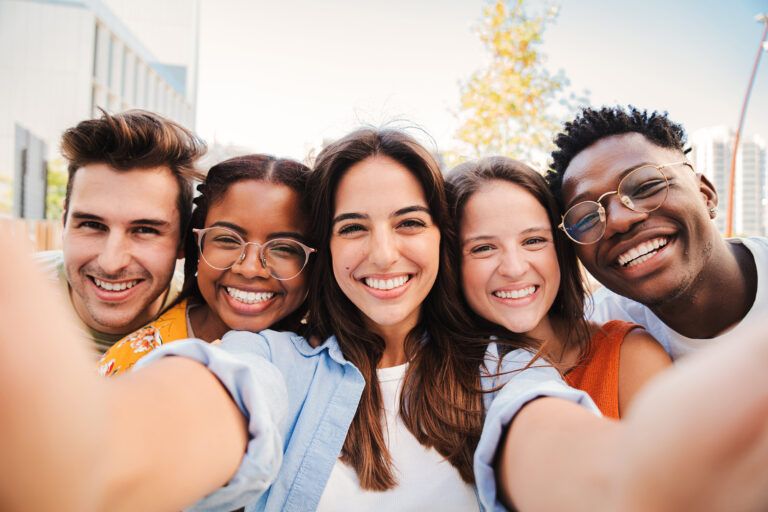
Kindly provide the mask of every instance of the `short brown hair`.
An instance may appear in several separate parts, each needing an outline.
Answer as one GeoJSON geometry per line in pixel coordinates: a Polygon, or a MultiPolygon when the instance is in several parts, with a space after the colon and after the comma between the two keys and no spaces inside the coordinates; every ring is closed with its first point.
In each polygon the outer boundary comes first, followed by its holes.
{"type": "Polygon", "coordinates": [[[61,144],[61,152],[68,161],[68,179],[64,204],[64,212],[68,210],[75,174],[83,166],[96,163],[104,163],[117,170],[125,171],[163,166],[168,166],[179,186],[177,205],[179,211],[181,233],[185,232],[191,217],[193,193],[193,181],[202,179],[202,175],[195,169],[195,163],[206,151],[206,144],[189,130],[174,122],[152,112],[136,109],[113,115],[103,111],[101,118],[82,121],[76,126],[65,131],[61,144]]]}

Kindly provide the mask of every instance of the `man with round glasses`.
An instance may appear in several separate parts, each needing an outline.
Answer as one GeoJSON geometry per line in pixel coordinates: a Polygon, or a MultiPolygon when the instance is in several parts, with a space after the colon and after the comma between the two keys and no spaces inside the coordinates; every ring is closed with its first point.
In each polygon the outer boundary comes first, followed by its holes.
{"type": "Polygon", "coordinates": [[[598,109],[585,109],[556,137],[552,168],[547,178],[563,212],[561,228],[574,244],[583,266],[604,286],[595,293],[592,317],[601,323],[616,318],[641,324],[661,342],[673,358],[705,346],[728,331],[733,334],[768,311],[768,239],[760,237],[724,239],[712,221],[717,214],[718,197],[713,185],[686,160],[684,152],[685,136],[683,128],[669,120],[665,114],[651,113],[634,108],[609,107],[598,109]]]}

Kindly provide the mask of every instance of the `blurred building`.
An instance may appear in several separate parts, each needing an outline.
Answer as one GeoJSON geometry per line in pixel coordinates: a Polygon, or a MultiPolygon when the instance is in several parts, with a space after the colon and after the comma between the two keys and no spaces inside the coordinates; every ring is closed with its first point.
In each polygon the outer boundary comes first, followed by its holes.
{"type": "Polygon", "coordinates": [[[82,120],[99,115],[98,108],[113,112],[142,107],[159,113],[194,129],[196,113],[197,78],[197,48],[199,0],[0,0],[0,147],[0,214],[41,219],[45,214],[46,161],[58,157],[58,143],[63,130],[82,120]]]}
{"type": "MultiPolygon", "coordinates": [[[[733,232],[738,235],[766,235],[766,148],[766,144],[759,135],[742,136],[737,152],[734,200],[734,217],[733,232]]],[[[721,232],[725,232],[729,199],[728,194],[729,180],[734,138],[734,132],[724,127],[715,127],[696,131],[691,136],[690,141],[693,149],[691,157],[697,170],[704,173],[711,181],[717,190],[719,199],[717,225],[721,232]]]]}

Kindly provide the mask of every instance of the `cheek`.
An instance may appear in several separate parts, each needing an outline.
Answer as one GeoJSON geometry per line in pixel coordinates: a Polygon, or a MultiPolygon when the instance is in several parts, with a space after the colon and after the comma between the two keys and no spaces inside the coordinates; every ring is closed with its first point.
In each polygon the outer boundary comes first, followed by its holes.
{"type": "Polygon", "coordinates": [[[462,265],[462,286],[466,298],[471,308],[479,314],[483,314],[482,309],[486,293],[485,291],[493,271],[488,262],[481,260],[466,260],[462,265]]]}
{"type": "Polygon", "coordinates": [[[206,303],[211,304],[215,302],[216,288],[216,282],[222,275],[226,271],[220,271],[213,269],[203,262],[198,263],[198,270],[197,283],[201,293],[206,303]]]}
{"type": "Polygon", "coordinates": [[[585,266],[590,270],[595,267],[593,264],[595,256],[595,245],[576,245],[576,253],[578,258],[584,266],[585,266]]]}
{"type": "Polygon", "coordinates": [[[340,286],[344,287],[344,282],[354,271],[361,259],[362,249],[361,244],[353,241],[338,240],[334,241],[332,240],[330,245],[331,263],[334,277],[340,286]]]}
{"type": "Polygon", "coordinates": [[[295,278],[287,281],[283,281],[282,284],[286,294],[286,302],[291,310],[291,311],[285,313],[288,314],[297,308],[303,302],[307,295],[308,287],[308,277],[303,273],[295,278]]]}

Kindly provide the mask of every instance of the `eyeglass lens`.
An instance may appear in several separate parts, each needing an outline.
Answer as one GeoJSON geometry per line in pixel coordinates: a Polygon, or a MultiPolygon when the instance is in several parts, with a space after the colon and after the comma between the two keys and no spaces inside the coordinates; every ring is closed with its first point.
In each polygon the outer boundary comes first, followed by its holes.
{"type": "MultiPolygon", "coordinates": [[[[308,258],[308,254],[302,245],[292,239],[273,239],[258,247],[260,262],[273,277],[284,280],[293,278],[301,272],[306,264],[308,258]]],[[[225,270],[235,265],[242,256],[247,244],[234,232],[225,228],[215,228],[205,232],[200,239],[200,248],[203,259],[212,267],[221,270],[225,270]]]]}
{"type": "MultiPolygon", "coordinates": [[[[620,183],[618,189],[619,198],[622,204],[633,211],[642,212],[650,212],[659,208],[666,198],[668,190],[668,184],[665,176],[659,169],[653,166],[643,166],[627,174],[620,183]]],[[[604,207],[600,203],[593,201],[586,201],[575,205],[568,210],[563,219],[563,225],[569,237],[578,243],[587,244],[597,242],[603,235],[607,221],[604,207]]]]}

